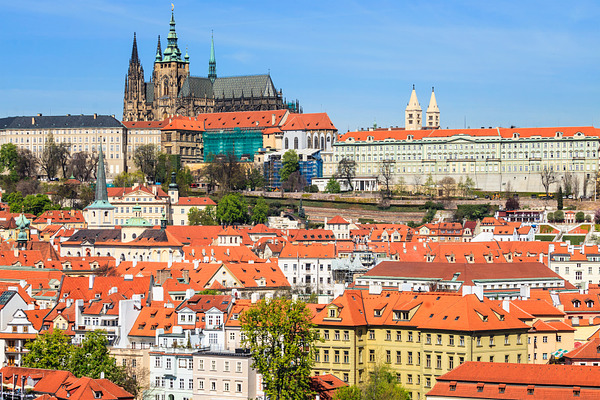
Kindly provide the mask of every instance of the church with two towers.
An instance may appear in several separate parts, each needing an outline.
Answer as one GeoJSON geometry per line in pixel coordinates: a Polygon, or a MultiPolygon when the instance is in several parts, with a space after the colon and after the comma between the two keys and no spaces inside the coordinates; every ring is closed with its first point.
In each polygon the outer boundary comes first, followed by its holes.
{"type": "Polygon", "coordinates": [[[166,47],[163,52],[159,35],[151,81],[146,82],[143,69],[138,54],[136,35],[134,33],[132,52],[125,83],[123,121],[142,121],[161,120],[171,115],[177,115],[193,117],[201,113],[268,110],[288,109],[293,112],[301,112],[298,102],[284,103],[281,90],[277,91],[269,74],[226,77],[218,77],[217,73],[214,41],[211,37],[211,44],[208,73],[207,77],[195,77],[190,75],[190,60],[187,50],[183,57],[178,45],[178,39],[175,28],[174,14],[172,13],[166,47]]]}

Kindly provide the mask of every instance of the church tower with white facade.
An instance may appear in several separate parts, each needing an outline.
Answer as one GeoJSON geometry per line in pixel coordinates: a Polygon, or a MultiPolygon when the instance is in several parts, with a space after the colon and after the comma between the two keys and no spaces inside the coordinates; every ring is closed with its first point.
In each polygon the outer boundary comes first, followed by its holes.
{"type": "Polygon", "coordinates": [[[422,110],[420,105],[418,101],[414,84],[411,95],[405,111],[405,130],[418,130],[422,129],[422,110]]]}

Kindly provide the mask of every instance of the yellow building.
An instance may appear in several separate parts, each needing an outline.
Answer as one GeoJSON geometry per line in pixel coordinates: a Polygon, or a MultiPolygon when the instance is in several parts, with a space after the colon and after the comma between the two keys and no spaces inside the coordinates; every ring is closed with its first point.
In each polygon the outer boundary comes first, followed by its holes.
{"type": "Polygon", "coordinates": [[[323,343],[318,343],[314,369],[315,374],[334,374],[350,384],[358,384],[366,380],[369,372],[377,364],[388,365],[396,374],[398,381],[411,393],[414,399],[425,398],[424,394],[432,388],[437,377],[467,361],[479,361],[509,363],[527,363],[527,336],[528,326],[486,298],[479,299],[476,295],[463,296],[447,293],[386,292],[373,294],[360,290],[347,290],[344,294],[318,312],[314,318],[323,339],[323,343]]]}

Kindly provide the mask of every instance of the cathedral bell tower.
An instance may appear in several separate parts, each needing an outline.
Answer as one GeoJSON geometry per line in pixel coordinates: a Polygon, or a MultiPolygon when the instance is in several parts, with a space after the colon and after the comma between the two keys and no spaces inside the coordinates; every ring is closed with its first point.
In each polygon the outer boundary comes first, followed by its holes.
{"type": "Polygon", "coordinates": [[[426,128],[437,129],[440,127],[440,111],[436,99],[433,86],[429,105],[426,112],[426,128]]]}
{"type": "Polygon", "coordinates": [[[186,52],[185,59],[182,59],[180,50],[177,42],[178,40],[175,28],[174,12],[172,12],[167,46],[162,55],[160,55],[160,38],[154,65],[153,77],[154,93],[154,100],[159,104],[155,109],[154,120],[160,120],[165,118],[170,114],[177,114],[177,106],[176,101],[180,91],[186,78],[189,74],[189,57],[186,52]]]}
{"type": "Polygon", "coordinates": [[[418,130],[422,129],[422,110],[420,105],[418,101],[414,84],[411,94],[410,99],[405,111],[405,130],[418,130]]]}
{"type": "Polygon", "coordinates": [[[138,56],[136,34],[134,33],[132,53],[129,63],[129,67],[125,82],[123,120],[128,121],[146,120],[146,85],[144,79],[144,72],[138,56]]]}

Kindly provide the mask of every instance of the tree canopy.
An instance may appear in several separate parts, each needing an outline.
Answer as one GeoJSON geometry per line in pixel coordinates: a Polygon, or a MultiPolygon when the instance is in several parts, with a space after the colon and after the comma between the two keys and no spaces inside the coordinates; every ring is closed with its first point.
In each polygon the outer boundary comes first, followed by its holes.
{"type": "Polygon", "coordinates": [[[25,344],[25,348],[29,351],[23,356],[22,363],[23,367],[59,370],[68,370],[72,346],[69,337],[62,333],[62,331],[56,329],[51,332],[46,332],[37,336],[35,340],[25,344]]]}
{"type": "Polygon", "coordinates": [[[253,223],[258,224],[263,224],[267,222],[268,212],[269,212],[269,208],[264,198],[260,197],[257,200],[255,205],[252,210],[252,214],[251,219],[253,223]]]}
{"type": "Polygon", "coordinates": [[[286,182],[289,178],[291,174],[299,170],[299,160],[298,155],[295,150],[289,150],[285,152],[282,158],[282,166],[280,172],[280,178],[282,182],[286,182]]]}
{"type": "Polygon", "coordinates": [[[397,381],[396,377],[392,372],[389,367],[382,365],[376,365],[372,371],[369,371],[369,377],[366,383],[359,386],[354,385],[341,388],[337,390],[333,400],[406,400],[410,399],[410,395],[397,381]]]}
{"type": "Polygon", "coordinates": [[[318,339],[318,334],[311,321],[311,314],[305,303],[286,299],[276,299],[272,300],[262,300],[241,315],[241,328],[245,338],[243,342],[249,349],[253,359],[253,367],[262,375],[265,388],[265,394],[271,399],[277,400],[290,399],[305,399],[311,393],[309,377],[314,360],[315,343],[318,339]]]}
{"type": "Polygon", "coordinates": [[[236,193],[229,193],[222,197],[217,206],[216,215],[216,219],[221,223],[230,225],[238,223],[241,224],[248,222],[248,207],[244,198],[240,195],[236,193]]]}
{"type": "Polygon", "coordinates": [[[205,226],[210,225],[216,225],[219,223],[216,219],[215,210],[214,206],[208,206],[201,210],[195,207],[191,207],[188,213],[188,225],[201,225],[205,226]]]}
{"type": "Polygon", "coordinates": [[[338,181],[333,177],[331,177],[328,182],[326,186],[325,191],[328,193],[340,193],[341,191],[340,185],[338,181]]]}

